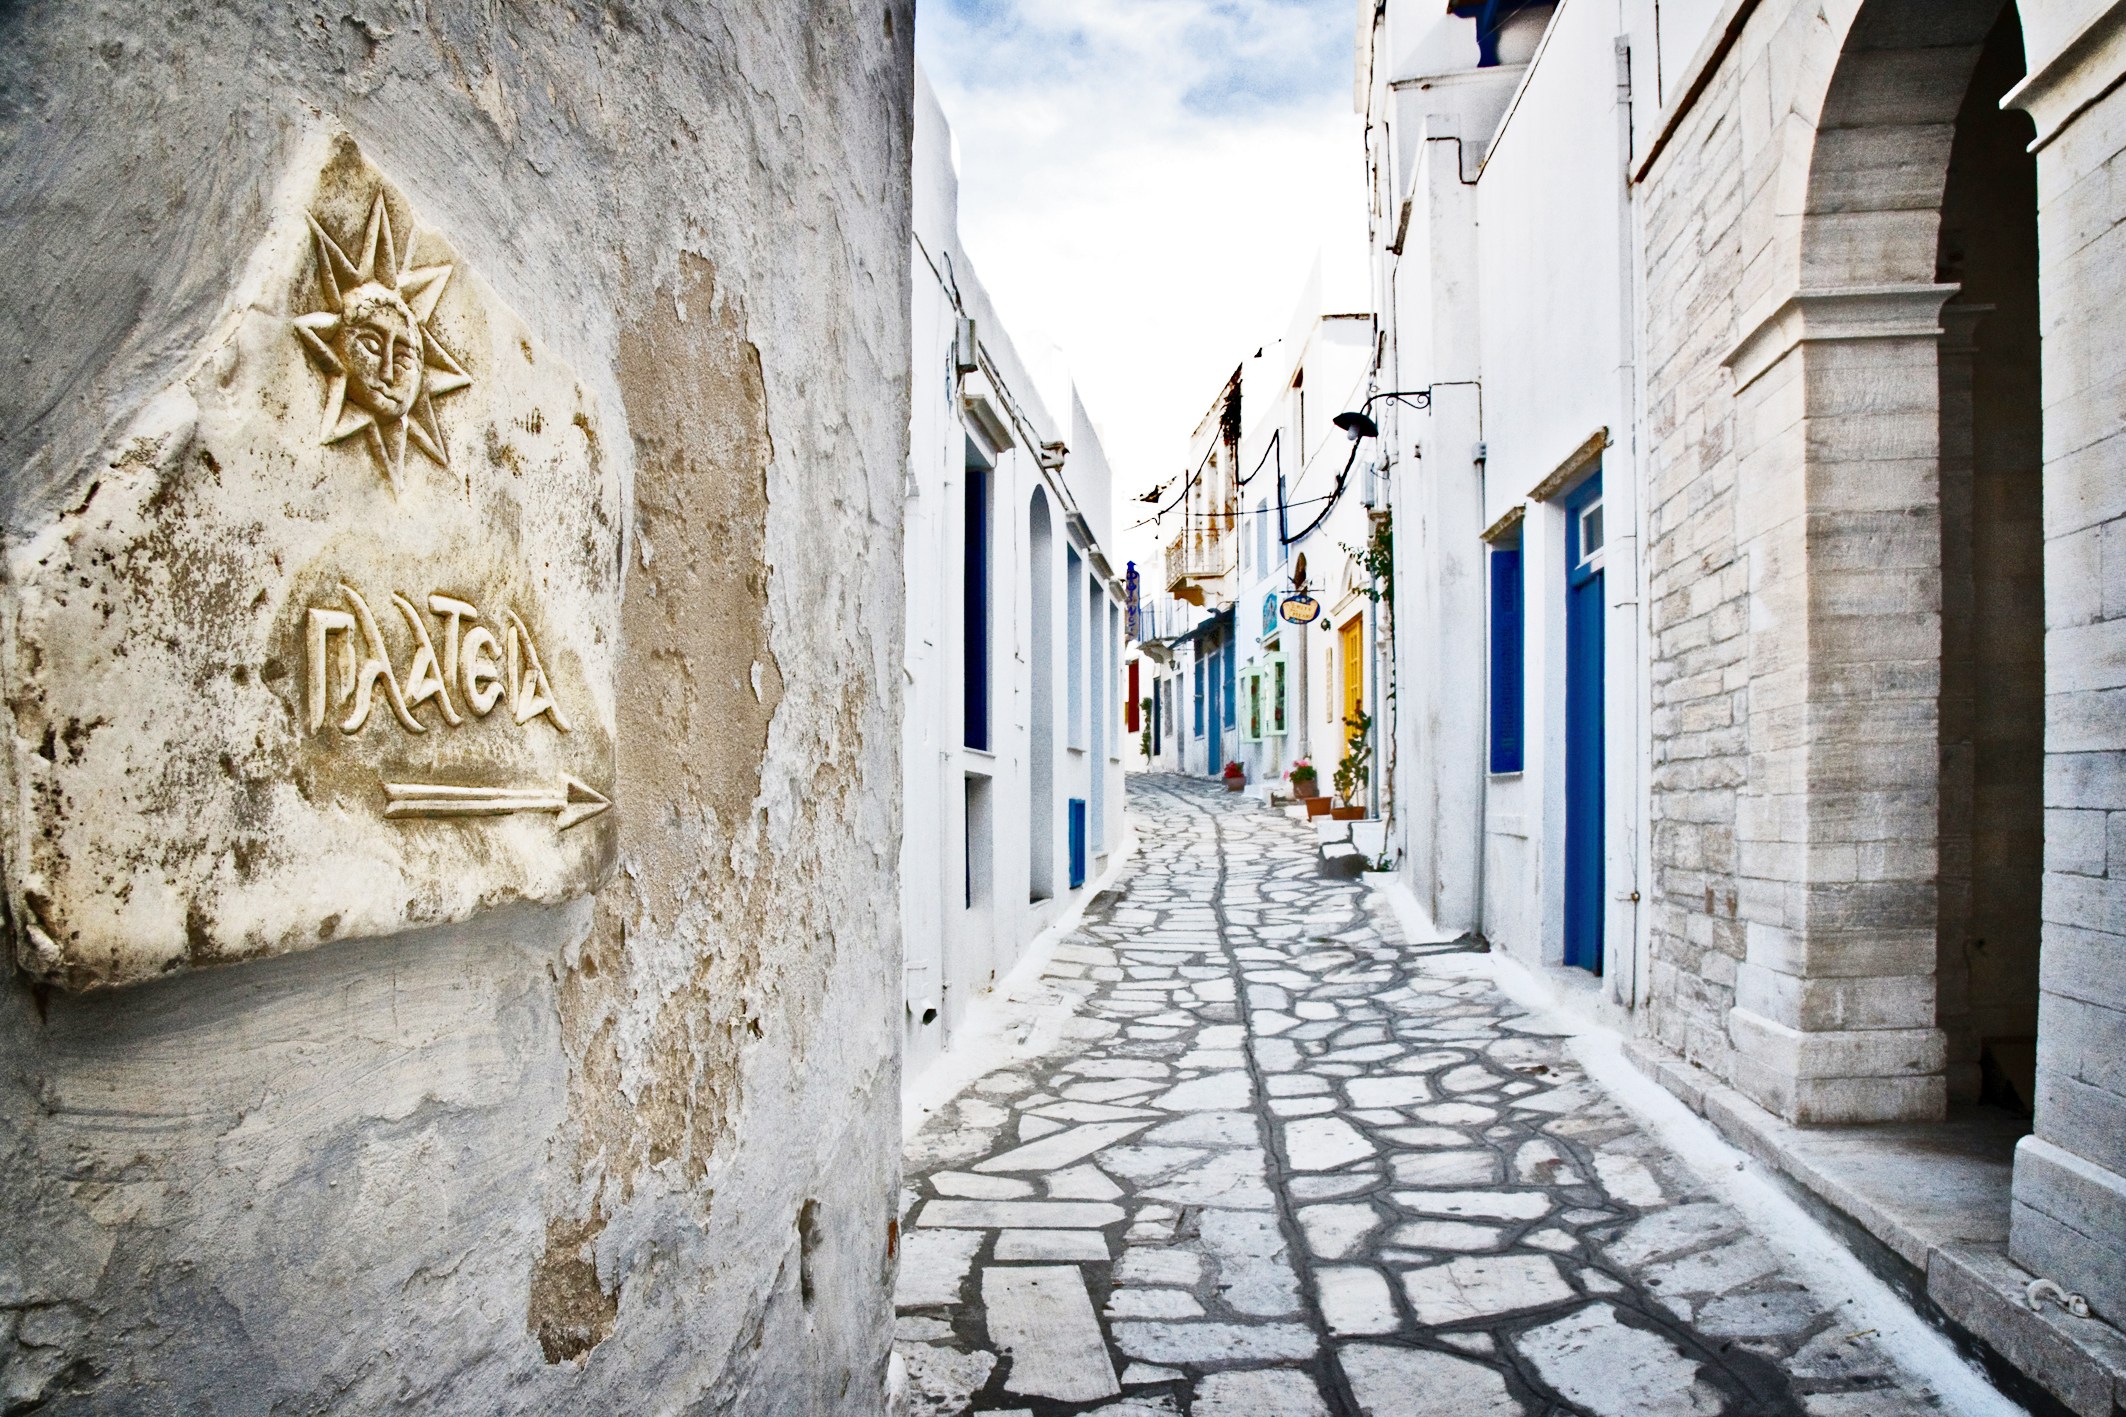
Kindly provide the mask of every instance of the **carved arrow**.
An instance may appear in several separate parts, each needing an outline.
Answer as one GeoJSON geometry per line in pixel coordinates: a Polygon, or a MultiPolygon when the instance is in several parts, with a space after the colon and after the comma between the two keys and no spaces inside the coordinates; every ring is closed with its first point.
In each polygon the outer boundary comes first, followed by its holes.
{"type": "Polygon", "coordinates": [[[570,774],[562,773],[558,789],[495,787],[468,787],[442,784],[385,782],[388,802],[383,815],[388,818],[508,815],[523,812],[557,813],[556,830],[561,832],[605,812],[611,805],[610,799],[570,774]]]}

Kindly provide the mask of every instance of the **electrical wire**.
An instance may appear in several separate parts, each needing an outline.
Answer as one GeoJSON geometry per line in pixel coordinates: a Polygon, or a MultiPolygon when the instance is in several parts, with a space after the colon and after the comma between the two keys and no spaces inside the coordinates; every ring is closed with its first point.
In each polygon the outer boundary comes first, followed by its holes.
{"type": "Polygon", "coordinates": [[[1236,481],[1236,489],[1246,487],[1261,471],[1264,463],[1268,462],[1273,453],[1277,455],[1278,469],[1281,475],[1281,428],[1274,430],[1269,445],[1253,470],[1245,477],[1236,481]]]}
{"type": "MultiPolygon", "coordinates": [[[[1240,508],[1228,513],[1215,513],[1211,515],[1235,518],[1250,516],[1275,516],[1280,507],[1269,506],[1255,509],[1240,508]]],[[[1282,504],[1285,507],[1300,507],[1334,499],[1337,493],[1333,491],[1320,497],[1309,498],[1282,504]]],[[[1150,525],[1159,520],[1157,515],[1145,517],[1130,524],[1124,530],[1132,530],[1150,525]]]]}
{"type": "Polygon", "coordinates": [[[1187,479],[1173,501],[1155,511],[1149,521],[1159,521],[1167,513],[1181,506],[1199,479],[1203,470],[1219,444],[1214,440],[1206,450],[1203,458],[1192,472],[1188,474],[1187,479]]]}
{"type": "Polygon", "coordinates": [[[1287,535],[1280,531],[1281,544],[1288,546],[1303,540],[1324,523],[1345,490],[1358,450],[1358,441],[1354,439],[1345,464],[1339,474],[1335,485],[1323,500],[1328,503],[1305,528],[1295,534],[1287,535]]]}

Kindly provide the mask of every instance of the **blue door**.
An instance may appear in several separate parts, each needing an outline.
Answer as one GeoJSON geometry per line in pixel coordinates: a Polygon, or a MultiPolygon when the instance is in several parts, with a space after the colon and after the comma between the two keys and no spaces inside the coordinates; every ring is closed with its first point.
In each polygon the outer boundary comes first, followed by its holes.
{"type": "Polygon", "coordinates": [[[1566,585],[1565,886],[1564,963],[1602,973],[1605,875],[1604,825],[1604,543],[1601,479],[1599,471],[1566,498],[1566,585]]]}
{"type": "Polygon", "coordinates": [[[1230,653],[1230,649],[1222,649],[1214,653],[1207,672],[1208,686],[1208,773],[1215,777],[1221,773],[1224,763],[1222,747],[1223,737],[1225,687],[1222,656],[1230,653]]]}

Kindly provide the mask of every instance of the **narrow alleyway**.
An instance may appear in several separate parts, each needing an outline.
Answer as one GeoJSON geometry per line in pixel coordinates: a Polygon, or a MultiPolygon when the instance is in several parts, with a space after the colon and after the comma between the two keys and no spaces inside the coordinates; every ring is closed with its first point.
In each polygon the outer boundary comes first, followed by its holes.
{"type": "Polygon", "coordinates": [[[897,1344],[910,1372],[910,1414],[978,1412],[1417,1417],[1774,1414],[1892,1417],[1938,1410],[1925,1390],[1839,1314],[1783,1275],[1773,1252],[1582,1076],[1559,1041],[1484,978],[1485,960],[1460,948],[1402,946],[1361,884],[1321,877],[1306,827],[1194,779],[1133,778],[1139,860],[1056,957],[1042,984],[1055,992],[1029,1056],[982,1077],[920,1130],[907,1155],[897,1344]]]}

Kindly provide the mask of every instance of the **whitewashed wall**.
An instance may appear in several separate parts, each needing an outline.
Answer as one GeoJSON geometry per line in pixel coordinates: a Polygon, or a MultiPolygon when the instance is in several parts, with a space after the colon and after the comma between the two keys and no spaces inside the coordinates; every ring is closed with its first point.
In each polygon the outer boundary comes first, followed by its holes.
{"type": "Polygon", "coordinates": [[[1631,353],[1631,219],[1624,175],[1629,154],[1628,45],[1609,5],[1580,3],[1559,7],[1478,175],[1478,276],[1485,425],[1484,520],[1488,524],[1523,505],[1523,567],[1526,578],[1526,769],[1518,783],[1494,779],[1486,817],[1520,818],[1540,912],[1503,932],[1498,942],[1532,960],[1558,963],[1562,937],[1565,784],[1564,513],[1554,500],[1533,501],[1532,494],[1592,438],[1607,442],[1599,457],[1607,534],[1605,666],[1605,975],[1611,995],[1630,1002],[1639,973],[1640,933],[1631,898],[1639,884],[1644,807],[1641,785],[1643,651],[1639,631],[1635,377],[1631,353]]]}
{"type": "Polygon", "coordinates": [[[957,181],[949,126],[927,83],[918,78],[915,110],[912,401],[905,502],[908,710],[901,729],[906,825],[902,840],[906,1076],[913,1082],[957,1040],[969,1007],[1015,967],[1037,935],[1079,903],[1110,864],[1124,837],[1120,716],[1119,575],[1097,538],[1113,525],[1112,476],[1092,420],[1067,380],[1037,379],[997,317],[957,230],[957,181]],[[964,572],[969,438],[996,464],[989,474],[989,749],[964,744],[964,572]],[[1050,545],[1044,578],[1046,654],[1037,666],[1030,508],[1037,494],[1045,506],[1050,545]],[[1087,802],[1087,887],[1068,888],[1068,801],[1087,802]],[[1044,871],[1035,871],[1038,748],[1045,744],[1048,762],[1044,871]],[[961,316],[972,318],[982,368],[964,379],[954,363],[961,316]],[[979,810],[970,833],[970,778],[986,793],[986,835],[979,810]],[[1044,467],[1043,443],[1067,446],[1060,468],[1044,467]],[[1043,381],[1068,403],[1060,418],[1040,396],[1043,381]],[[1075,668],[1069,654],[1073,621],[1079,628],[1075,668]],[[973,903],[969,904],[969,851],[975,861],[973,903]],[[1037,877],[1049,883],[1042,899],[1032,899],[1037,877]]]}

